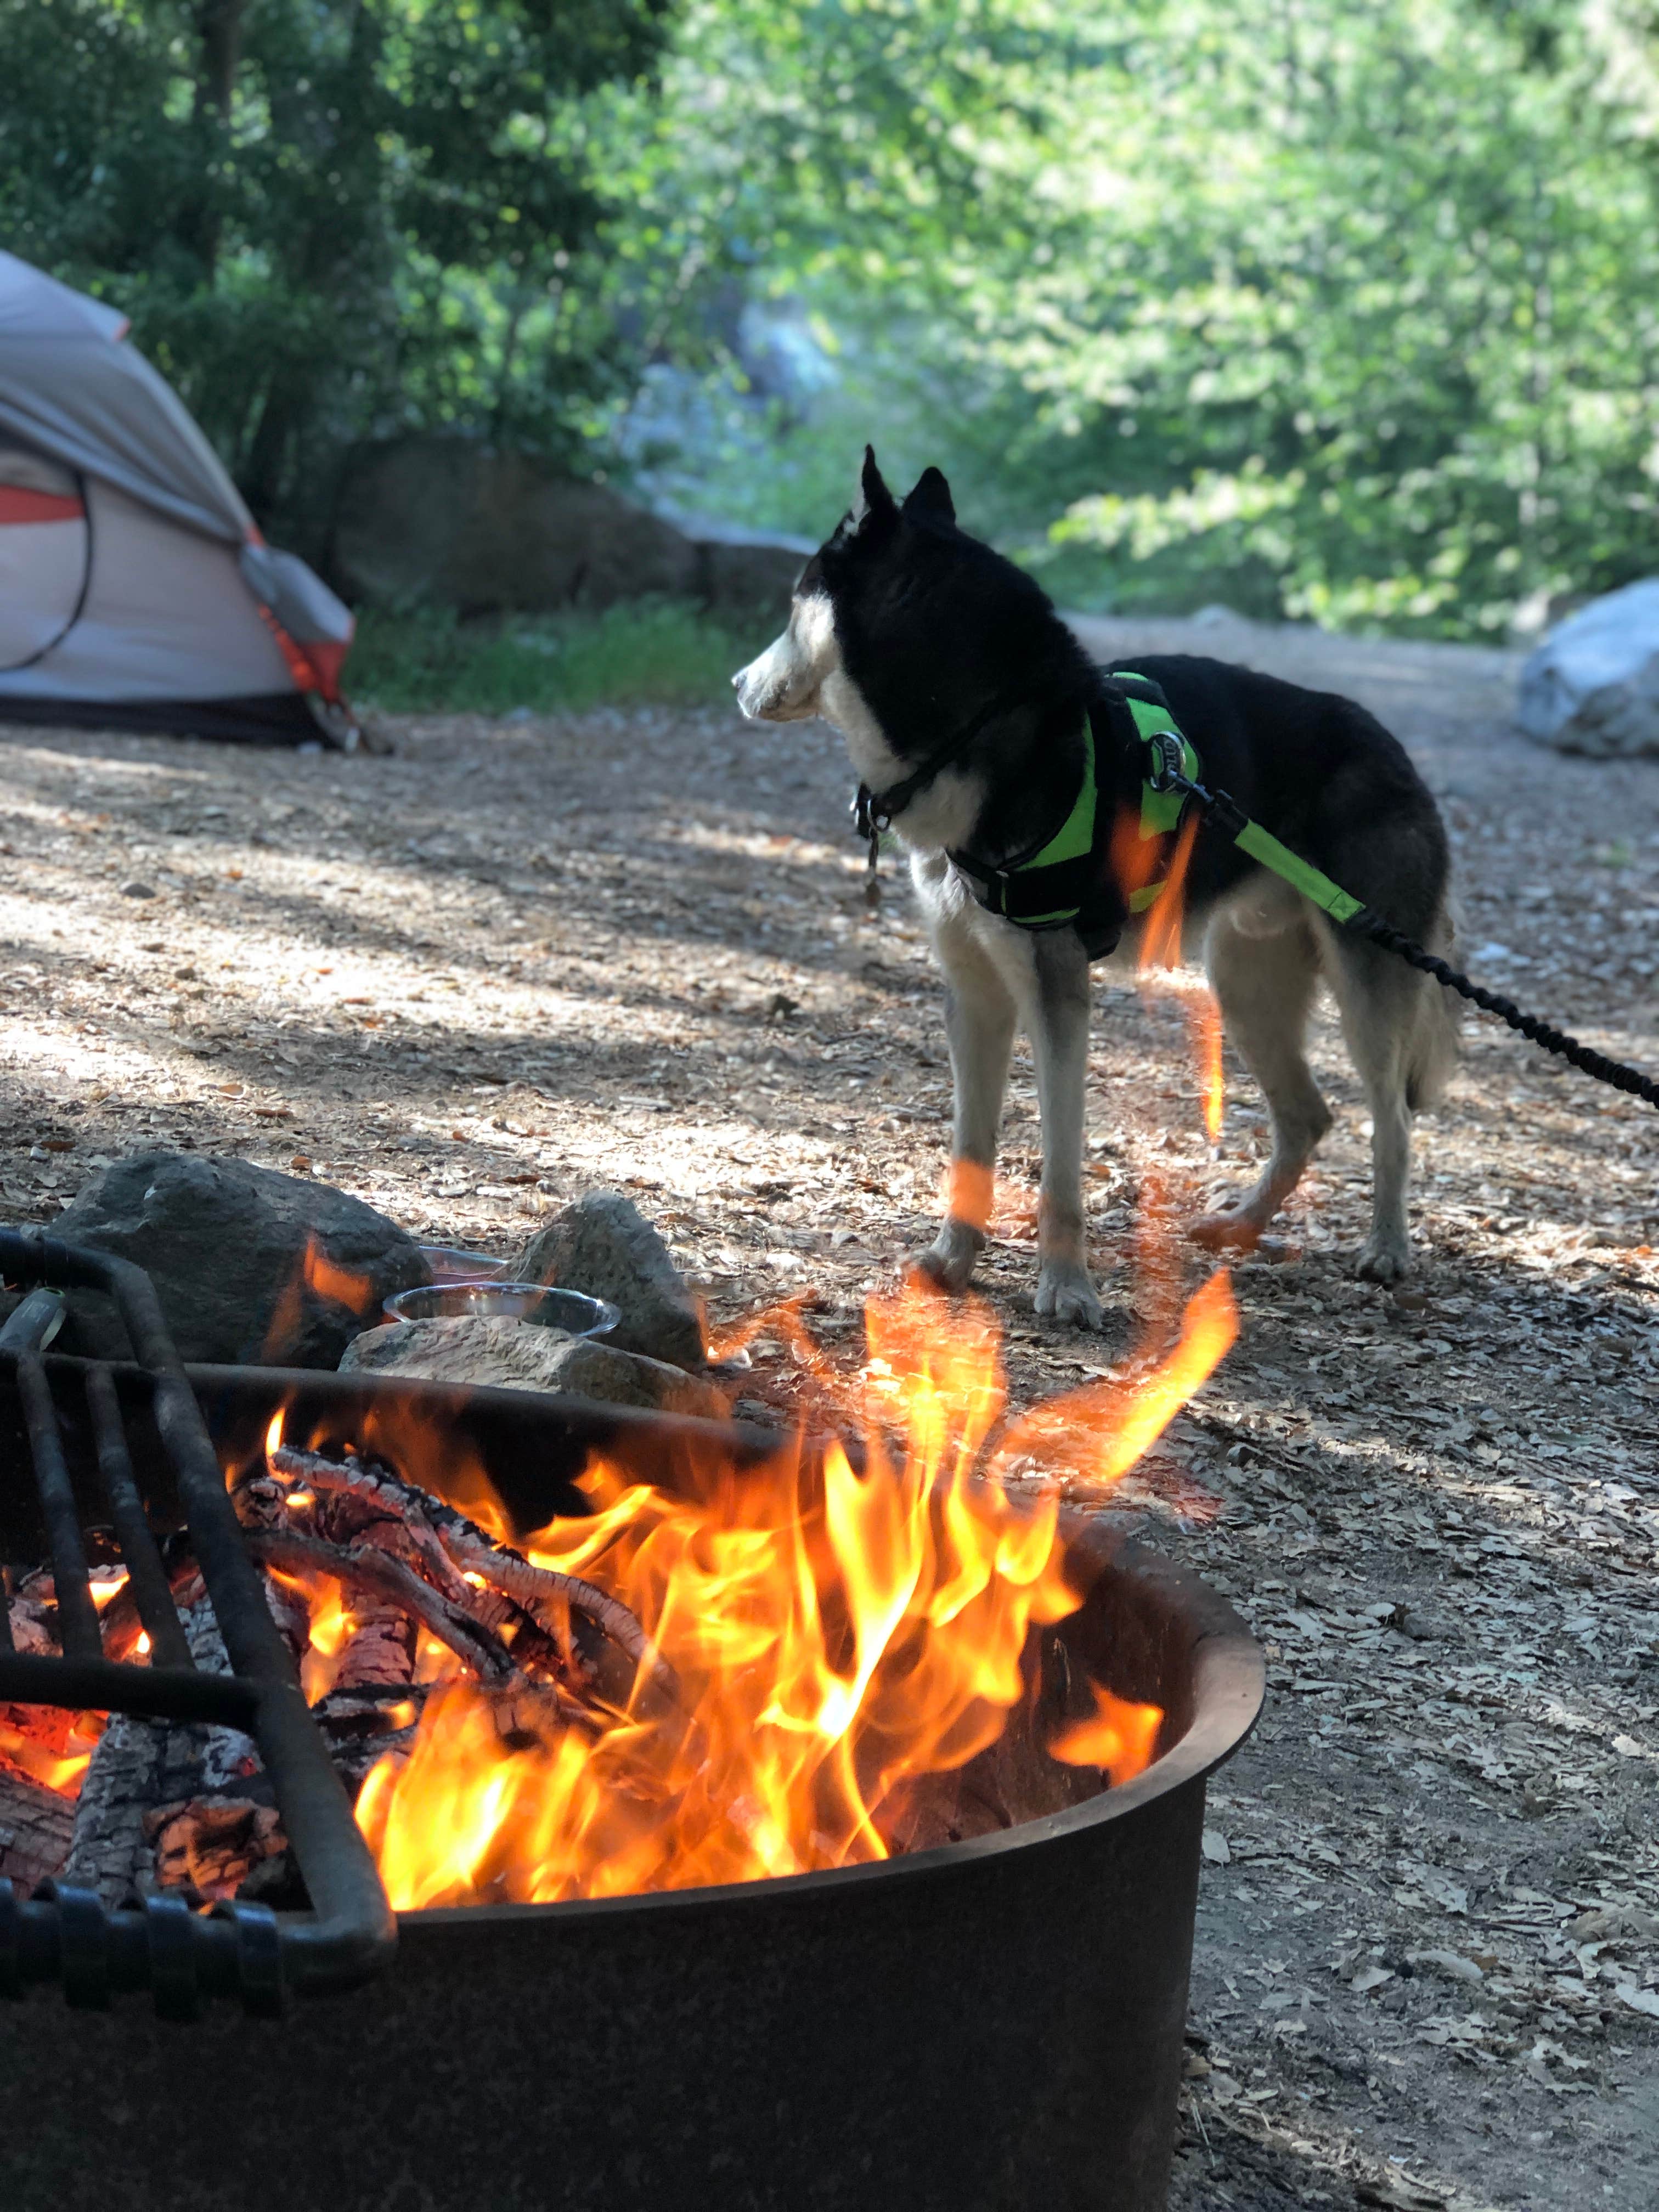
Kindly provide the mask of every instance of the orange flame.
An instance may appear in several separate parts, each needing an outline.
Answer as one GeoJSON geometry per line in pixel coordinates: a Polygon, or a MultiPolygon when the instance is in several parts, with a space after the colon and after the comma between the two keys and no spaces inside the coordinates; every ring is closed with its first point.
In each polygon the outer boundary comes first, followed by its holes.
{"type": "Polygon", "coordinates": [[[348,1308],[355,1316],[366,1316],[372,1300],[373,1278],[340,1267],[323,1249],[315,1232],[309,1232],[299,1263],[280,1290],[273,1307],[260,1354],[261,1364],[279,1364],[298,1340],[304,1314],[305,1291],[348,1308]]]}
{"type": "Polygon", "coordinates": [[[1140,969],[1180,967],[1182,959],[1182,932],[1186,876],[1196,835],[1197,817],[1190,814],[1180,829],[1168,873],[1148,914],[1143,936],[1139,960],[1140,969]]]}
{"type": "Polygon", "coordinates": [[[90,1759],[90,1749],[72,1753],[59,1753],[14,1728],[0,1726],[0,1764],[9,1763],[40,1784],[71,1798],[77,1796],[90,1759]]]}
{"type": "Polygon", "coordinates": [[[1220,1140],[1224,1101],[1220,1010],[1213,994],[1204,984],[1180,974],[1186,878],[1198,825],[1194,814],[1182,825],[1167,875],[1147,915],[1138,958],[1138,978],[1143,987],[1181,998],[1201,1092],[1206,1133],[1212,1146],[1220,1140]]]}
{"type": "Polygon", "coordinates": [[[101,1614],[115,1597],[125,1588],[128,1579],[128,1571],[123,1564],[111,1568],[93,1569],[88,1575],[88,1588],[95,1608],[101,1614]]]}
{"type": "Polygon", "coordinates": [[[994,1206],[994,1177],[991,1167],[957,1157],[950,1162],[944,1198],[945,1214],[981,1232],[988,1229],[994,1206]]]}
{"type": "Polygon", "coordinates": [[[1212,1146],[1218,1144],[1222,1132],[1224,1107],[1224,1083],[1222,1058],[1222,1029],[1219,1006],[1212,994],[1207,991],[1188,999],[1186,1008],[1194,1056],[1203,1096],[1206,1133],[1212,1146]]]}
{"type": "Polygon", "coordinates": [[[1161,858],[1162,841],[1156,837],[1144,837],[1140,829],[1139,805],[1120,807],[1115,817],[1109,850],[1109,866],[1124,899],[1133,911],[1139,911],[1138,896],[1148,890],[1161,858]]]}
{"type": "Polygon", "coordinates": [[[343,1305],[356,1314],[364,1311],[371,1297],[373,1276],[349,1270],[335,1262],[320,1245],[314,1233],[308,1236],[301,1270],[305,1283],[319,1296],[343,1305]]]}
{"type": "Polygon", "coordinates": [[[1138,1462],[1224,1357],[1237,1336],[1237,1311],[1225,1272],[1213,1274],[1188,1301],[1179,1340],[1171,1351],[1134,1382],[1109,1378],[1044,1401],[1012,1426],[1000,1448],[994,1465],[1006,1464],[1023,1454],[1039,1453],[1045,1462],[1103,1486],[1118,1481],[1138,1462]]]}
{"type": "Polygon", "coordinates": [[[1095,1715],[1066,1727],[1049,1745],[1049,1756],[1067,1765],[1098,1767],[1106,1772],[1114,1786],[1120,1786],[1149,1765],[1164,1714],[1159,1706],[1122,1700],[1102,1686],[1094,1686],[1095,1715]]]}
{"type": "MultiPolygon", "coordinates": [[[[1028,1686],[1027,1638],[1082,1601],[1066,1576],[1056,1486],[1016,1498],[1000,1478],[1014,1455],[1037,1449],[1107,1483],[1127,1468],[1224,1353],[1237,1327],[1225,1279],[1218,1275],[1191,1301],[1177,1344],[1139,1380],[1096,1385],[1014,1423],[999,1437],[1006,1393],[994,1322],[976,1300],[952,1305],[918,1281],[869,1305],[863,1469],[836,1443],[816,1455],[794,1443],[755,1469],[710,1462],[674,1493],[642,1485],[601,1461],[583,1477],[592,1514],[555,1522],[524,1544],[536,1563],[596,1579],[629,1605],[680,1682],[677,1701],[640,1676],[623,1706],[601,1711],[593,1733],[456,1680],[428,1695],[407,1762],[382,1759],[360,1795],[357,1813],[395,1906],[595,1897],[774,1876],[886,1858],[916,1791],[994,1744],[1028,1686]]],[[[1158,1709],[1113,1702],[1110,1742],[1100,1716],[1066,1732],[1066,1756],[1127,1780],[1153,1756],[1158,1709]]]]}

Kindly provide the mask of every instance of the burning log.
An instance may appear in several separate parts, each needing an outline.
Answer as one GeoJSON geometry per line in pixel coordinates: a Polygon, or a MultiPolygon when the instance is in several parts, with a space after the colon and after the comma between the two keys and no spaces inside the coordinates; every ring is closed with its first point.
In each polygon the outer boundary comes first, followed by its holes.
{"type": "Polygon", "coordinates": [[[269,1455],[276,1474],[380,1504],[407,1529],[436,1586],[454,1599],[457,1579],[474,1576],[530,1613],[556,1642],[564,1643],[564,1618],[572,1609],[586,1617],[671,1695],[675,1679],[631,1611],[620,1601],[580,1577],[534,1565],[446,1503],[378,1464],[365,1463],[351,1454],[337,1463],[320,1455],[277,1444],[269,1455]]]}
{"type": "Polygon", "coordinates": [[[55,1595],[50,1574],[43,1571],[25,1577],[6,1601],[12,1648],[21,1652],[50,1653],[57,1650],[50,1608],[55,1607],[55,1595]]]}
{"type": "Polygon", "coordinates": [[[237,1486],[236,1507],[258,1559],[259,1541],[270,1538],[264,1578],[270,1601],[298,1662],[314,1640],[311,1588],[291,1582],[274,1557],[284,1540],[309,1540],[318,1558],[331,1553],[325,1571],[357,1594],[349,1615],[350,1632],[339,1650],[331,1686],[312,1706],[341,1777],[354,1791],[378,1757],[406,1752],[428,1686],[413,1680],[422,1616],[403,1583],[389,1595],[374,1596],[369,1579],[341,1572],[340,1561],[354,1558],[354,1550],[380,1547],[389,1567],[400,1569],[399,1553],[406,1548],[402,1528],[380,1516],[321,1515],[316,1534],[291,1527],[289,1490],[268,1475],[255,1474],[237,1486]]]}
{"type": "MultiPolygon", "coordinates": [[[[337,1583],[350,1605],[350,1632],[339,1650],[332,1684],[313,1707],[343,1778],[354,1790],[382,1758],[406,1756],[432,1683],[416,1679],[423,1632],[448,1650],[488,1698],[501,1741],[552,1741],[574,1727],[591,1740],[615,1705],[590,1704],[595,1676],[572,1642],[573,1613],[627,1658],[629,1682],[643,1662],[655,1680],[672,1682],[630,1610],[580,1577],[537,1568],[435,1498],[380,1466],[278,1450],[275,1477],[261,1470],[237,1486],[236,1505],[273,1614],[298,1662],[311,1644],[312,1598],[319,1577],[337,1583]]],[[[76,1716],[51,1708],[15,1707],[0,1713],[0,1872],[33,1883],[58,1872],[114,1905],[130,1893],[179,1887],[207,1902],[289,1883],[287,1844],[252,1741],[233,1729],[113,1715],[90,1755],[69,1756],[76,1716]],[[77,1801],[60,1785],[86,1770],[77,1801]],[[24,1765],[7,1758],[8,1736],[24,1765]]],[[[228,1658],[199,1572],[187,1558],[174,1569],[173,1591],[193,1659],[204,1672],[230,1673],[228,1658]]],[[[8,1602],[15,1645],[46,1653],[56,1650],[54,1597],[48,1572],[31,1576],[8,1602]]],[[[131,1651],[143,1633],[130,1593],[117,1588],[105,1607],[106,1648],[131,1651]]]]}
{"type": "Polygon", "coordinates": [[[544,1741],[574,1727],[593,1736],[628,1696],[642,1658],[653,1682],[675,1686],[629,1608],[580,1577],[537,1568],[438,1498],[380,1464],[272,1445],[270,1474],[248,1476],[235,1492],[252,1554],[265,1566],[311,1588],[323,1576],[350,1595],[350,1635],[341,1648],[331,1687],[313,1705],[343,1778],[356,1787],[380,1757],[406,1754],[428,1692],[436,1685],[415,1680],[419,1632],[424,1630],[453,1654],[489,1698],[501,1738],[544,1741]],[[608,1685],[572,1641],[573,1610],[627,1660],[627,1679],[608,1685]]]}
{"type": "Polygon", "coordinates": [[[505,1645],[465,1609],[441,1595],[403,1562],[374,1544],[340,1545],[296,1532],[259,1529],[248,1532],[248,1551],[263,1565],[301,1576],[319,1574],[333,1578],[348,1589],[365,1590],[425,1626],[489,1687],[511,1688],[521,1684],[525,1677],[505,1645]]]}

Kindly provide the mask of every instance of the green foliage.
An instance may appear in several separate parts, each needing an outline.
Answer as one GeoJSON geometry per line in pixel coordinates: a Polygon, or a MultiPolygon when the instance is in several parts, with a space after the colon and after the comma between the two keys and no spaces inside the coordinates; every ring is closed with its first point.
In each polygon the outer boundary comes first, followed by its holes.
{"type": "Polygon", "coordinates": [[[731,672],[753,653],[753,638],[745,646],[692,605],[671,599],[623,603],[599,612],[550,618],[459,623],[450,610],[364,612],[350,660],[353,698],[389,711],[461,711],[500,715],[521,707],[539,713],[578,712],[598,704],[729,702],[731,672]]]}
{"type": "Polygon", "coordinates": [[[625,416],[643,368],[708,379],[701,412],[659,478],[685,503],[815,536],[832,524],[866,436],[896,476],[936,460],[951,472],[964,518],[1037,567],[1055,594],[1078,605],[1179,607],[1219,597],[1255,613],[1443,635],[1498,635],[1559,593],[1603,590],[1651,568],[1659,492],[1659,10],[1639,0],[1138,0],[1103,15],[1097,0],[0,0],[0,232],[16,250],[122,305],[264,513],[292,511],[354,437],[457,423],[591,467],[625,416]],[[815,400],[762,408],[745,395],[732,341],[741,301],[792,292],[831,341],[841,381],[815,400]]]}
{"type": "Polygon", "coordinates": [[[1066,598],[1124,607],[1225,598],[1255,612],[1451,635],[1496,634],[1558,592],[1604,589],[1651,569],[1659,480],[1659,76],[1650,0],[1144,0],[1104,24],[1091,0],[981,0],[953,39],[950,9],[891,5],[775,8],[764,27],[734,3],[708,8],[662,130],[681,135],[680,188],[707,204],[719,174],[771,210],[765,251],[772,282],[798,285],[842,337],[843,389],[782,434],[767,470],[750,470],[738,441],[712,458],[709,503],[801,528],[799,493],[851,463],[850,416],[904,467],[935,459],[951,471],[972,520],[1012,542],[1066,598]],[[758,112],[720,100],[720,37],[768,61],[742,76],[758,112]],[[685,135],[689,118],[717,104],[730,124],[709,161],[685,135]]]}
{"type": "Polygon", "coordinates": [[[583,108],[604,86],[643,80],[664,35],[660,0],[0,0],[0,230],[14,250],[125,308],[137,341],[178,385],[262,514],[303,499],[316,458],[368,431],[458,421],[570,451],[629,358],[592,306],[598,224],[606,207],[583,148],[583,108]]]}

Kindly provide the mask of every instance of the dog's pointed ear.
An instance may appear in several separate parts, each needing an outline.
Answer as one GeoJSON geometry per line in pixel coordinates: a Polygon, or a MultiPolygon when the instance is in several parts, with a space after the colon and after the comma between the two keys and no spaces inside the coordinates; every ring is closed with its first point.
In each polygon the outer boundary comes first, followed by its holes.
{"type": "Polygon", "coordinates": [[[903,502],[903,512],[907,518],[954,524],[956,514],[949,485],[942,471],[937,466],[929,466],[923,473],[903,502]]]}
{"type": "Polygon", "coordinates": [[[848,518],[854,532],[893,520],[897,515],[897,506],[881,474],[872,446],[866,445],[860,472],[860,483],[848,518]]]}

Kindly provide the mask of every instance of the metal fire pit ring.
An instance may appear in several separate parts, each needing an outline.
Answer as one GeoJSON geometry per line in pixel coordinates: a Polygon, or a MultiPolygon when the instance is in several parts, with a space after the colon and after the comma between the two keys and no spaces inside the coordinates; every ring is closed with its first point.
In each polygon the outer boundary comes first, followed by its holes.
{"type": "MultiPolygon", "coordinates": [[[[46,1991],[0,2008],[0,2177],[15,2212],[104,2212],[113,2177],[131,2212],[355,2212],[405,2203],[423,2212],[694,2212],[714,2205],[792,2212],[1158,2212],[1167,2198],[1207,1778],[1243,1741],[1261,1709],[1261,1655],[1234,1611],[1194,1576],[1080,1515],[1065,1524],[1073,1556],[1093,1578],[1084,1607],[1056,1632],[1116,1691],[1164,1704],[1176,1740],[1127,1786],[1010,1830],[877,1865],[645,1898],[400,1914],[398,1961],[382,1980],[264,2022],[220,2008],[189,2028],[169,2025],[141,2002],[87,2015],[46,1991]]],[[[202,1367],[188,1370],[221,1451],[251,1450],[278,1405],[291,1407],[291,1434],[320,1427],[397,1456],[398,1436],[457,1425],[523,1528],[545,1519],[595,1447],[660,1482],[703,1425],[486,1389],[465,1394],[390,1378],[202,1367]]],[[[46,1360],[66,1408],[77,1398],[74,1361],[46,1360]]],[[[726,1431],[740,1462],[764,1455],[755,1431],[726,1431]]]]}

